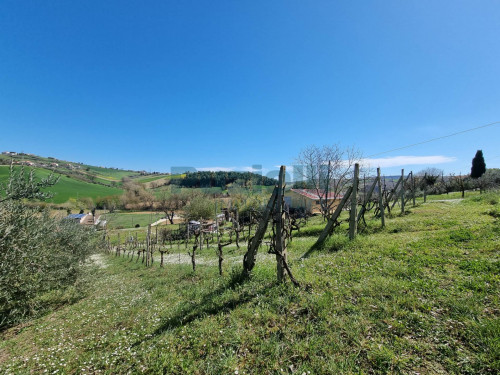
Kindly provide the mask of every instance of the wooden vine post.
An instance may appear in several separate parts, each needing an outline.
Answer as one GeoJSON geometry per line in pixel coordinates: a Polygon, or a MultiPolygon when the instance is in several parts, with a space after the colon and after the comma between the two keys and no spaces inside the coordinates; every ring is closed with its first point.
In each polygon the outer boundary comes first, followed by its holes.
{"type": "Polygon", "coordinates": [[[351,205],[349,225],[349,239],[352,240],[355,238],[357,231],[357,193],[359,181],[359,164],[357,163],[355,164],[353,182],[351,197],[351,205]]]}
{"type": "Polygon", "coordinates": [[[411,173],[411,177],[410,181],[411,185],[412,193],[413,207],[417,206],[416,205],[416,196],[415,181],[413,177],[413,170],[411,173]]]}
{"type": "Polygon", "coordinates": [[[405,210],[405,182],[404,173],[404,169],[402,169],[401,172],[401,210],[401,214],[403,214],[404,216],[405,210]]]}
{"type": "Polygon", "coordinates": [[[339,217],[344,207],[350,196],[353,189],[349,187],[333,214],[329,219],[325,227],[319,237],[315,245],[318,246],[322,244],[331,233],[335,226],[337,218],[339,217]]]}
{"type": "Polygon", "coordinates": [[[224,258],[223,257],[223,247],[230,245],[232,243],[231,239],[226,243],[221,243],[221,240],[219,232],[219,226],[217,214],[217,204],[216,202],[215,209],[216,230],[217,232],[217,253],[218,257],[219,275],[222,276],[223,274],[223,268],[222,266],[224,258]]]}
{"type": "Polygon", "coordinates": [[[424,199],[424,203],[426,203],[427,193],[427,173],[425,173],[424,178],[423,189],[424,199]]]}
{"type": "Polygon", "coordinates": [[[377,168],[378,189],[378,197],[380,214],[382,227],[386,226],[385,225],[384,205],[383,199],[383,195],[381,183],[381,173],[380,168],[377,168]]]}
{"type": "Polygon", "coordinates": [[[244,274],[248,276],[255,265],[256,257],[258,249],[261,243],[267,228],[269,219],[271,215],[277,196],[279,188],[275,187],[266,208],[262,218],[258,225],[255,235],[249,239],[249,243],[247,252],[245,255],[243,260],[244,274]]]}
{"type": "Polygon", "coordinates": [[[396,203],[398,199],[397,200],[397,193],[396,195],[397,190],[403,179],[403,177],[400,177],[397,182],[393,189],[391,191],[387,199],[386,204],[389,214],[390,212],[396,203]],[[396,197],[393,204],[392,205],[390,204],[393,198],[393,196],[396,196],[396,197]]]}
{"type": "MultiPolygon", "coordinates": [[[[378,176],[373,182],[369,189],[367,193],[364,194],[363,204],[357,216],[357,222],[359,223],[362,217],[364,220],[364,215],[366,211],[366,207],[371,198],[372,195],[378,180],[378,176]]],[[[364,190],[365,192],[366,185],[366,181],[364,181],[364,190]]]]}
{"type": "Polygon", "coordinates": [[[151,253],[151,226],[149,223],[146,239],[146,266],[150,266],[151,262],[150,263],[151,253]]]}
{"type": "Polygon", "coordinates": [[[118,242],[115,254],[115,256],[119,256],[120,250],[120,241],[121,243],[120,237],[120,233],[118,233],[118,242]]]}
{"type": "Polygon", "coordinates": [[[278,282],[283,282],[285,277],[285,272],[284,265],[287,261],[286,246],[285,239],[283,235],[284,229],[284,221],[283,212],[284,200],[283,196],[285,184],[285,166],[281,166],[280,171],[278,185],[278,190],[276,202],[275,207],[275,217],[274,219],[276,224],[275,243],[275,248],[277,264],[277,278],[278,282]]]}
{"type": "Polygon", "coordinates": [[[257,251],[265,235],[268,224],[270,218],[273,217],[273,235],[269,252],[276,255],[277,265],[277,276],[278,282],[285,282],[285,272],[287,273],[292,283],[296,286],[301,286],[293,276],[287,262],[286,244],[291,235],[291,227],[287,221],[288,217],[284,209],[285,170],[285,166],[281,166],[278,183],[275,187],[261,219],[258,224],[254,237],[249,239],[248,250],[243,259],[244,273],[248,277],[255,264],[257,251]]]}

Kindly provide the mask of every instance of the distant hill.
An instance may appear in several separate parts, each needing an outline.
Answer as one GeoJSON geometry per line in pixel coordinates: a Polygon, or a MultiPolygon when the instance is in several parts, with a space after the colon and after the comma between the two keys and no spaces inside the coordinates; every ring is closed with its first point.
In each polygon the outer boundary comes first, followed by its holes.
{"type": "Polygon", "coordinates": [[[113,187],[119,187],[123,177],[132,177],[141,175],[141,172],[137,171],[98,166],[93,166],[75,162],[67,161],[51,157],[44,157],[32,154],[22,153],[13,153],[5,152],[0,155],[0,164],[8,165],[12,162],[17,165],[24,165],[52,171],[55,173],[85,182],[113,187]]]}
{"type": "MultiPolygon", "coordinates": [[[[100,197],[113,196],[113,195],[117,196],[122,194],[123,190],[117,187],[115,187],[82,181],[68,176],[55,173],[55,174],[60,176],[59,182],[55,185],[47,189],[55,194],[53,198],[47,201],[50,203],[57,203],[57,204],[66,202],[70,199],[76,199],[85,197],[89,197],[93,199],[100,197]]],[[[9,166],[4,165],[0,165],[0,183],[4,184],[7,182],[9,174],[9,166]]],[[[52,171],[44,168],[34,167],[36,178],[46,178],[52,171]]],[[[15,166],[15,168],[22,168],[19,166],[15,166]]]]}
{"type": "Polygon", "coordinates": [[[255,187],[260,186],[274,186],[277,180],[249,172],[198,172],[173,175],[165,173],[126,170],[100,166],[95,166],[63,160],[53,157],[44,157],[27,153],[5,152],[0,155],[0,183],[4,183],[8,180],[9,165],[13,162],[17,169],[22,165],[34,169],[36,177],[41,178],[45,177],[52,173],[60,176],[60,181],[54,186],[48,189],[56,194],[49,202],[58,204],[66,202],[70,199],[89,197],[93,199],[121,195],[123,182],[129,179],[141,184],[147,189],[151,189],[158,192],[162,186],[173,184],[183,188],[219,188],[223,190],[233,186],[255,187]]]}

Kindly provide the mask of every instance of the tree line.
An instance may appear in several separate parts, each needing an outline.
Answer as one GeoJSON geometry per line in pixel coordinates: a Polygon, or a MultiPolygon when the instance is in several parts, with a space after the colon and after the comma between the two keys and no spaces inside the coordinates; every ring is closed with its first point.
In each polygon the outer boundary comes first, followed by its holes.
{"type": "Polygon", "coordinates": [[[176,178],[171,180],[171,183],[181,187],[194,188],[198,188],[219,187],[226,189],[229,184],[237,183],[242,186],[247,187],[258,185],[269,186],[273,186],[276,184],[276,180],[268,177],[249,172],[241,172],[231,171],[227,172],[221,171],[213,172],[215,171],[204,171],[200,172],[187,172],[184,178],[176,178]]]}

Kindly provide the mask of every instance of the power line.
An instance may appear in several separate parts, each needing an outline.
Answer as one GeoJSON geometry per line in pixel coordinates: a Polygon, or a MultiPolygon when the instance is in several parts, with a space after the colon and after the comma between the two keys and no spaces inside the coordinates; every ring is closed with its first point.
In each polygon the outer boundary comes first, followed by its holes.
{"type": "Polygon", "coordinates": [[[484,125],[468,129],[450,134],[416,143],[401,147],[382,152],[370,155],[365,158],[369,158],[380,155],[413,147],[419,145],[424,144],[438,140],[451,137],[456,135],[461,134],[479,129],[492,126],[495,125],[500,124],[500,120],[495,122],[484,125]]]}

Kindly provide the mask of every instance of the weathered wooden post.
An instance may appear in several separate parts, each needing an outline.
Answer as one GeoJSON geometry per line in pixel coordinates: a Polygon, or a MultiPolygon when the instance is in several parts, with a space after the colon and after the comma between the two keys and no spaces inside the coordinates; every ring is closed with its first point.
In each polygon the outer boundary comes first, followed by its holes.
{"type": "Polygon", "coordinates": [[[384,204],[383,201],[383,195],[381,183],[381,173],[380,168],[377,168],[378,187],[379,207],[380,212],[381,220],[382,227],[386,226],[385,225],[384,204]]]}
{"type": "Polygon", "coordinates": [[[405,212],[405,182],[404,173],[404,169],[402,169],[401,174],[401,214],[404,214],[405,212]]]}
{"type": "Polygon", "coordinates": [[[426,203],[427,191],[427,173],[425,173],[424,178],[423,187],[424,193],[423,191],[424,197],[424,203],[426,203]]]}
{"type": "Polygon", "coordinates": [[[240,236],[240,232],[244,229],[240,228],[239,219],[239,210],[237,207],[234,214],[233,228],[234,226],[235,233],[235,237],[236,245],[239,250],[240,247],[239,242],[240,236]]]}
{"type": "Polygon", "coordinates": [[[331,233],[333,231],[335,223],[337,219],[341,214],[342,210],[349,198],[353,189],[350,186],[345,193],[341,201],[334,212],[330,217],[325,227],[319,237],[315,245],[318,246],[322,244],[331,233]]]}
{"type": "Polygon", "coordinates": [[[351,207],[349,225],[349,239],[352,240],[355,238],[357,231],[357,193],[359,181],[359,164],[357,163],[355,164],[353,182],[351,197],[351,207]]]}
{"type": "Polygon", "coordinates": [[[249,239],[249,243],[247,252],[245,255],[243,260],[244,274],[248,276],[253,268],[255,264],[256,257],[258,248],[260,245],[267,228],[269,219],[273,211],[276,200],[278,193],[278,189],[279,188],[275,187],[272,194],[270,199],[267,205],[262,218],[258,224],[257,229],[253,238],[249,239]]]}
{"type": "Polygon", "coordinates": [[[120,250],[120,233],[118,233],[118,243],[117,248],[115,254],[115,256],[119,256],[120,250]]]}
{"type": "Polygon", "coordinates": [[[412,188],[412,193],[413,207],[417,206],[416,205],[416,197],[415,181],[413,177],[413,171],[411,171],[411,177],[410,181],[412,188]]]}
{"type": "Polygon", "coordinates": [[[285,271],[284,264],[287,260],[286,247],[285,241],[283,235],[283,192],[285,184],[285,166],[281,166],[280,171],[278,185],[278,191],[277,198],[275,206],[275,215],[276,229],[275,246],[277,265],[277,278],[278,282],[283,282],[285,279],[285,271]]]}
{"type": "MultiPolygon", "coordinates": [[[[357,215],[357,220],[358,224],[362,217],[363,218],[366,211],[366,206],[368,202],[371,198],[373,192],[377,183],[378,178],[375,178],[367,192],[365,191],[363,195],[363,204],[357,215]]],[[[364,186],[364,189],[366,189],[366,186],[364,186]]],[[[363,183],[366,184],[366,182],[363,183]]]]}
{"type": "Polygon", "coordinates": [[[150,265],[150,261],[151,253],[150,254],[151,248],[151,224],[148,224],[148,228],[146,240],[146,266],[148,266],[150,265]]]}

